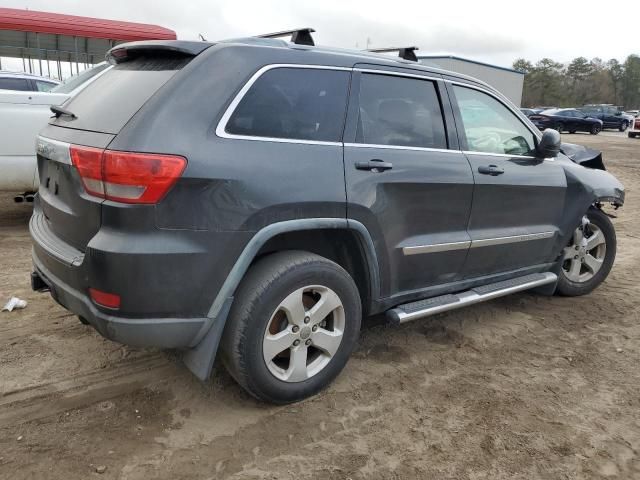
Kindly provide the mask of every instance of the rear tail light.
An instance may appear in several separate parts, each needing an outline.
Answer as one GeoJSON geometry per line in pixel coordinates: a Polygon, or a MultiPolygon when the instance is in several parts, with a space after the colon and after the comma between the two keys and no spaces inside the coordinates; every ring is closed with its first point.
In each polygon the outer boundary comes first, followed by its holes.
{"type": "Polygon", "coordinates": [[[185,157],[178,156],[104,150],[81,146],[71,145],[70,150],[72,162],[76,166],[86,192],[97,197],[124,203],[154,204],[161,200],[181,176],[187,164],[185,157]]]}
{"type": "Polygon", "coordinates": [[[89,288],[89,293],[92,300],[97,304],[101,306],[114,309],[118,309],[120,306],[121,300],[119,295],[102,291],[94,288],[89,288]]]}

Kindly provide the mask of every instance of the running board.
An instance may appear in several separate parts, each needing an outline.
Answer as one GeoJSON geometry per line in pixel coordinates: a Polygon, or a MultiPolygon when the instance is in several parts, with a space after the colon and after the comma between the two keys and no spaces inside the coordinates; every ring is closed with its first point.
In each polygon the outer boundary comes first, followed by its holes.
{"type": "Polygon", "coordinates": [[[387,311],[387,317],[392,323],[399,324],[447,311],[478,303],[525,290],[552,283],[557,281],[557,275],[550,272],[532,274],[508,280],[476,287],[469,290],[455,294],[449,294],[418,301],[399,306],[387,311]]]}

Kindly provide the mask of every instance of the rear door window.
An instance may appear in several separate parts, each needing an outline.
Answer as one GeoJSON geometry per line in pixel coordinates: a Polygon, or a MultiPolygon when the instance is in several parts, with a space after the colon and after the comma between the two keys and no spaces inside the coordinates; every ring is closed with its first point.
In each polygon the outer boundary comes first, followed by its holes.
{"type": "Polygon", "coordinates": [[[48,92],[54,87],[58,84],[50,82],[35,80],[35,83],[38,91],[43,92],[48,92]]]}
{"type": "Polygon", "coordinates": [[[17,91],[31,91],[32,89],[30,83],[27,79],[15,78],[0,78],[0,89],[12,90],[17,91]]]}
{"type": "Polygon", "coordinates": [[[242,136],[328,142],[340,142],[342,138],[350,76],[350,72],[338,70],[310,68],[274,68],[261,75],[250,88],[234,110],[224,129],[227,134],[242,136]]]}
{"type": "Polygon", "coordinates": [[[141,107],[192,58],[139,57],[133,60],[118,64],[86,86],[81,92],[72,98],[64,107],[78,117],[71,122],[62,117],[52,122],[70,128],[95,131],[104,133],[117,134],[141,107]]]}
{"type": "Polygon", "coordinates": [[[356,138],[357,143],[376,145],[406,146],[415,147],[446,149],[447,145],[442,110],[434,82],[406,77],[378,74],[363,74],[360,81],[359,116],[356,138]]]}

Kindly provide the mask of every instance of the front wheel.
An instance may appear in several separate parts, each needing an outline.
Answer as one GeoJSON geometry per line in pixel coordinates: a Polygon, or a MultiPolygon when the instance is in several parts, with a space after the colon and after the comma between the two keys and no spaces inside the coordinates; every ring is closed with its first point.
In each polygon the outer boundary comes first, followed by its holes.
{"type": "Polygon", "coordinates": [[[607,277],[612,267],[616,253],[616,236],[614,227],[608,216],[598,209],[592,207],[583,218],[581,224],[575,231],[568,245],[563,252],[562,266],[558,276],[557,293],[566,296],[576,296],[588,294],[602,283],[607,277]]]}
{"type": "Polygon", "coordinates": [[[597,124],[593,124],[590,130],[590,134],[595,135],[597,135],[602,129],[601,125],[597,124]]]}
{"type": "Polygon", "coordinates": [[[359,334],[361,318],[361,304],[358,290],[351,276],[341,267],[328,259],[307,252],[285,251],[269,255],[258,261],[249,271],[237,291],[222,340],[222,358],[227,369],[240,385],[257,399],[273,403],[284,404],[301,400],[315,394],[332,382],[344,367],[356,343],[359,334]]]}
{"type": "Polygon", "coordinates": [[[560,133],[562,133],[564,129],[564,125],[561,123],[557,123],[555,127],[555,131],[556,130],[560,133]]]}
{"type": "Polygon", "coordinates": [[[623,132],[627,130],[628,126],[628,122],[627,121],[623,121],[619,128],[619,131],[623,132]]]}

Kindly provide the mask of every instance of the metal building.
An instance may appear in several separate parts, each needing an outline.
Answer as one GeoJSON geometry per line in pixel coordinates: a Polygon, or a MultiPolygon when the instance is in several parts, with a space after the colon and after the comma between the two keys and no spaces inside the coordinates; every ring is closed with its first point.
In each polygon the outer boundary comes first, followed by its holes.
{"type": "Polygon", "coordinates": [[[2,57],[21,58],[24,71],[62,79],[61,62],[70,62],[72,72],[75,65],[75,74],[90,65],[104,60],[105,54],[110,48],[119,43],[140,40],[159,40],[176,39],[176,33],[172,30],[154,25],[36,11],[7,8],[0,8],[0,69],[2,69],[2,57]]]}
{"type": "Polygon", "coordinates": [[[524,73],[512,69],[472,60],[450,55],[448,56],[420,56],[419,54],[418,59],[420,63],[427,65],[452,71],[472,76],[485,82],[495,88],[508,98],[518,107],[521,105],[524,79],[524,73]]]}

